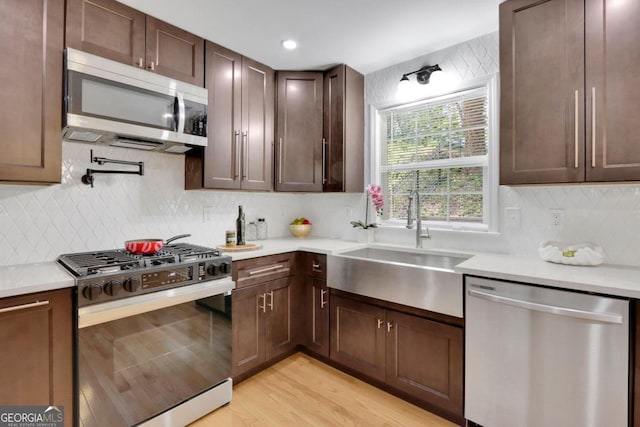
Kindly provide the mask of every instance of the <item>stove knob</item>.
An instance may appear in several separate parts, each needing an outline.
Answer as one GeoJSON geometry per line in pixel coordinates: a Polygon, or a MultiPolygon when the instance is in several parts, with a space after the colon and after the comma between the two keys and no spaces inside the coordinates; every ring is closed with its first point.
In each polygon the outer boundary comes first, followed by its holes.
{"type": "Polygon", "coordinates": [[[124,281],[123,288],[128,292],[134,292],[139,288],[140,282],[138,279],[134,278],[129,278],[124,281]]]}
{"type": "Polygon", "coordinates": [[[98,297],[102,294],[102,288],[100,285],[96,284],[91,284],[86,286],[85,286],[82,291],[82,295],[88,300],[92,300],[98,297]]]}
{"type": "Polygon", "coordinates": [[[122,284],[121,282],[116,280],[112,280],[104,285],[104,290],[107,295],[112,296],[116,296],[122,288],[122,284]]]}
{"type": "Polygon", "coordinates": [[[216,274],[216,267],[214,264],[210,264],[207,268],[207,274],[211,276],[215,276],[216,274]]]}
{"type": "Polygon", "coordinates": [[[220,271],[226,274],[230,273],[231,271],[231,264],[227,262],[223,262],[219,267],[220,271]]]}

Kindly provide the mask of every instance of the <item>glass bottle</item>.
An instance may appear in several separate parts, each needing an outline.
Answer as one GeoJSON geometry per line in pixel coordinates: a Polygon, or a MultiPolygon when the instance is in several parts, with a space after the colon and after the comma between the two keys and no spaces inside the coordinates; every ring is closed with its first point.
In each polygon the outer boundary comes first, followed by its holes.
{"type": "Polygon", "coordinates": [[[236,241],[237,245],[245,245],[245,220],[245,216],[242,205],[239,205],[239,210],[238,217],[236,220],[236,241]]]}
{"type": "Polygon", "coordinates": [[[247,224],[246,229],[246,240],[248,241],[252,241],[257,240],[257,226],[255,222],[252,221],[247,224]]]}
{"type": "Polygon", "coordinates": [[[267,224],[264,218],[260,218],[258,219],[257,228],[257,239],[260,240],[266,240],[267,238],[267,224]]]}

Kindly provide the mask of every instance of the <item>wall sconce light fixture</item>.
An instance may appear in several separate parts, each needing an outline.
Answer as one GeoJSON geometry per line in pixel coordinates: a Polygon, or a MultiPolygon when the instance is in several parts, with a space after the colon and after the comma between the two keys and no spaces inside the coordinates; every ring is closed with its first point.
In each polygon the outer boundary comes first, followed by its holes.
{"type": "Polygon", "coordinates": [[[399,84],[404,84],[409,81],[408,75],[416,74],[416,79],[418,83],[425,85],[429,83],[430,77],[433,72],[438,71],[443,71],[438,64],[431,66],[424,66],[418,70],[403,74],[399,84]]]}

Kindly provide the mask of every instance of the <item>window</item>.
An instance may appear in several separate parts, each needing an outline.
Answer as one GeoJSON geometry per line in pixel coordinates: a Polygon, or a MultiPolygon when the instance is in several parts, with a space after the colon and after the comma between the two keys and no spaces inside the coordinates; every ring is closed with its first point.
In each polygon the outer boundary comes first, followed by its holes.
{"type": "Polygon", "coordinates": [[[377,128],[376,163],[374,174],[383,187],[386,200],[383,218],[390,223],[406,221],[409,195],[416,188],[420,195],[420,210],[422,219],[441,227],[483,230],[494,229],[491,214],[494,209],[497,181],[493,159],[494,119],[495,77],[486,85],[415,103],[377,110],[375,120],[377,128]]]}

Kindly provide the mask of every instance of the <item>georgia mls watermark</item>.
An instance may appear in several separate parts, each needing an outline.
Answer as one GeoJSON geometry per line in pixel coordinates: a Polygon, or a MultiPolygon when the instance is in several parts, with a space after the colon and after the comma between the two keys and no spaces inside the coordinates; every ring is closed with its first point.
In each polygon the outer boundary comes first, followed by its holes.
{"type": "Polygon", "coordinates": [[[64,406],[59,406],[33,405],[31,406],[0,406],[0,427],[64,427],[64,406]]]}

